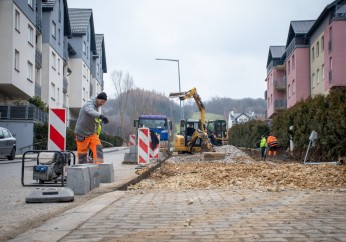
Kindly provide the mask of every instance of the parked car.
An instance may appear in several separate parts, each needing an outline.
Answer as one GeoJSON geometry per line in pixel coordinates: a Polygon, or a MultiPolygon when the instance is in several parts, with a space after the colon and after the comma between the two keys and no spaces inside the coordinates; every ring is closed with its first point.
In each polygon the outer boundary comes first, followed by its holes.
{"type": "Polygon", "coordinates": [[[9,130],[3,127],[0,127],[0,156],[4,156],[7,157],[8,160],[12,160],[15,158],[16,152],[16,139],[11,133],[9,130]]]}

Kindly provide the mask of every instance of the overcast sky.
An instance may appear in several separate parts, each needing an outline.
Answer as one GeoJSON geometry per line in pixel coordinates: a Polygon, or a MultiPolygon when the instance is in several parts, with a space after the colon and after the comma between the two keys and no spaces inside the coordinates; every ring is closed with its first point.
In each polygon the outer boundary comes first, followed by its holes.
{"type": "Polygon", "coordinates": [[[104,34],[108,72],[105,76],[105,91],[114,97],[110,75],[113,70],[128,72],[133,78],[135,86],[149,90],[153,90],[167,94],[179,91],[178,67],[177,62],[163,61],[157,61],[155,58],[178,59],[180,64],[180,73],[181,91],[186,91],[195,86],[203,101],[215,97],[227,97],[237,99],[249,97],[254,98],[264,98],[264,92],[266,88],[266,68],[269,46],[274,45],[285,45],[287,37],[290,21],[297,20],[315,20],[323,10],[333,0],[249,0],[245,1],[235,0],[68,0],[68,7],[73,8],[93,8],[95,32],[104,34]]]}

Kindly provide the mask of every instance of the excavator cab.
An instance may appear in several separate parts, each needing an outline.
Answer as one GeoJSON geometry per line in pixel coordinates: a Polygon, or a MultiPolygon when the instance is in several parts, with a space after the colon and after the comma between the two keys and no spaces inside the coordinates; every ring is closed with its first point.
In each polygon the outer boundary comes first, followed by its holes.
{"type": "Polygon", "coordinates": [[[194,140],[193,144],[189,142],[192,140],[192,139],[196,131],[198,132],[200,123],[198,120],[194,120],[188,119],[190,120],[181,120],[180,123],[180,131],[177,136],[176,134],[175,141],[175,148],[174,150],[179,153],[187,153],[200,152],[201,150],[202,142],[201,138],[198,138],[194,140]]]}
{"type": "Polygon", "coordinates": [[[227,124],[225,120],[212,120],[207,122],[207,130],[208,136],[210,139],[213,145],[221,146],[222,145],[226,145],[228,142],[228,137],[227,124]]]}

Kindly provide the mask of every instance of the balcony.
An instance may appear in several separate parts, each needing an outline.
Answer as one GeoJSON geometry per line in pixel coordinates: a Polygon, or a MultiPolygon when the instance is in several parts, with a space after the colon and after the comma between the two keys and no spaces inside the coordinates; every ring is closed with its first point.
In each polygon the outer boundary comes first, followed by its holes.
{"type": "Polygon", "coordinates": [[[66,77],[63,77],[63,93],[67,93],[68,89],[68,81],[66,77]]]}
{"type": "Polygon", "coordinates": [[[287,107],[287,103],[286,99],[275,99],[274,102],[274,108],[277,109],[286,109],[287,107]]]}
{"type": "Polygon", "coordinates": [[[35,59],[36,67],[38,68],[42,68],[42,54],[41,49],[40,51],[37,47],[36,49],[35,55],[35,59]]]}
{"type": "Polygon", "coordinates": [[[35,96],[42,98],[41,97],[41,85],[39,83],[35,82],[35,96]]]}
{"type": "Polygon", "coordinates": [[[274,85],[274,89],[277,90],[286,90],[286,85],[287,83],[286,78],[281,78],[283,79],[275,79],[273,83],[274,85]]]}
{"type": "Polygon", "coordinates": [[[36,14],[36,26],[37,32],[38,30],[41,34],[42,32],[42,24],[41,15],[37,13],[36,14]]]}
{"type": "Polygon", "coordinates": [[[286,52],[286,58],[288,58],[292,52],[296,47],[308,47],[306,43],[304,38],[302,37],[294,37],[288,46],[287,45],[286,52]]]}
{"type": "Polygon", "coordinates": [[[48,113],[44,112],[35,106],[36,105],[28,104],[30,105],[22,106],[2,105],[0,105],[0,120],[29,120],[41,123],[47,123],[48,119],[48,113]]]}

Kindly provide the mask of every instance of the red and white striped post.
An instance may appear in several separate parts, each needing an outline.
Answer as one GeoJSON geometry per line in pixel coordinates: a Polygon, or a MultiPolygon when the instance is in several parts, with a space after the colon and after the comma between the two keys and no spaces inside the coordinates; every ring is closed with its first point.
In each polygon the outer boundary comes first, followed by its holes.
{"type": "Polygon", "coordinates": [[[149,164],[150,159],[149,155],[149,151],[150,147],[149,148],[150,138],[149,129],[147,128],[139,128],[138,131],[138,164],[141,165],[145,165],[149,164]]]}
{"type": "Polygon", "coordinates": [[[134,146],[136,143],[136,138],[134,134],[131,134],[129,137],[129,146],[134,146]]]}
{"type": "Polygon", "coordinates": [[[49,113],[49,120],[48,141],[48,150],[55,150],[59,151],[66,150],[66,109],[64,108],[50,108],[49,113]]]}

